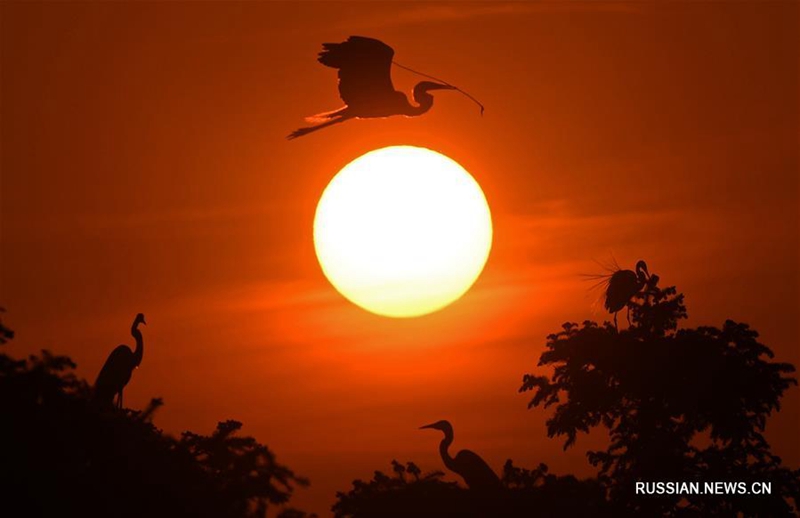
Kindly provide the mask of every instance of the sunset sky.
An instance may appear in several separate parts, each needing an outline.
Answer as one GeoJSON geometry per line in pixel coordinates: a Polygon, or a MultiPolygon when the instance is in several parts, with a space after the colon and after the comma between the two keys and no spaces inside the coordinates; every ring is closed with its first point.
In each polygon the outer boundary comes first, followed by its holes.
{"type": "MultiPolygon", "coordinates": [[[[234,419],[313,485],[299,491],[292,505],[327,516],[336,492],[396,460],[417,462],[424,471],[443,468],[436,449],[441,435],[417,427],[442,418],[453,422],[456,447],[476,450],[498,471],[507,457],[526,467],[546,462],[555,473],[592,474],[584,454],[588,446],[605,444],[602,434],[579,438],[577,446],[562,452],[562,440],[546,438],[547,410],[526,410],[529,395],[516,393],[524,373],[534,371],[546,337],[564,322],[610,318],[581,274],[604,273],[599,263],[616,262],[629,269],[641,258],[667,284],[686,294],[690,325],[722,325],[726,318],[750,323],[780,360],[800,365],[800,219],[798,39],[800,3],[779,3],[355,3],[189,2],[1,3],[2,140],[0,294],[4,322],[18,333],[6,351],[17,357],[46,348],[74,358],[79,375],[93,381],[113,346],[133,343],[128,330],[137,311],[146,315],[144,360],[125,391],[125,405],[142,409],[153,396],[165,398],[154,422],[173,434],[187,429],[208,434],[219,420],[234,419]],[[344,165],[370,150],[401,143],[434,149],[461,163],[481,185],[492,212],[495,240],[486,268],[472,289],[453,305],[429,316],[398,320],[370,314],[342,298],[321,273],[312,242],[314,210],[325,186],[344,165]],[[395,60],[464,88],[486,105],[486,115],[456,92],[436,91],[434,108],[422,117],[350,121],[289,142],[284,136],[304,124],[303,116],[340,107],[334,70],[315,62],[322,42],[339,42],[354,34],[379,38],[395,48],[395,60]]],[[[775,451],[792,468],[800,467],[800,391],[794,388],[767,429],[775,451]]],[[[420,78],[395,68],[394,86],[407,92],[420,78]]]]}

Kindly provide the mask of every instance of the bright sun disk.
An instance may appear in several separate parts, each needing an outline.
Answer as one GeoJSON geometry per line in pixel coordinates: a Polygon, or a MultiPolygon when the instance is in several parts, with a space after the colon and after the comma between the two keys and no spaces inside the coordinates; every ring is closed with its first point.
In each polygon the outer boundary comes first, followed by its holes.
{"type": "Polygon", "coordinates": [[[321,196],[314,219],[314,240],[316,252],[324,274],[341,294],[362,308],[381,315],[396,317],[420,316],[443,308],[463,295],[477,279],[488,258],[492,239],[491,215],[483,192],[472,176],[454,160],[432,150],[409,146],[393,146],[369,152],[348,164],[333,178],[321,196]]]}

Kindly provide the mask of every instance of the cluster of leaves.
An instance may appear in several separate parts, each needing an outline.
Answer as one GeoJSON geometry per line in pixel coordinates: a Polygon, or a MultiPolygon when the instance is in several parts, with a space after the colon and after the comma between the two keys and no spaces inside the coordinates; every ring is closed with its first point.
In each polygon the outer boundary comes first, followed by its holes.
{"type": "Polygon", "coordinates": [[[525,375],[520,391],[534,392],[528,407],[555,406],[555,411],[547,423],[548,436],[566,436],[564,448],[574,445],[578,434],[602,425],[609,430],[610,444],[605,451],[588,451],[588,460],[600,469],[601,480],[607,486],[610,500],[641,516],[730,516],[740,512],[748,516],[795,516],[800,498],[799,472],[782,467],[780,459],[773,455],[763,434],[768,416],[777,409],[784,392],[795,383],[793,365],[773,362],[771,349],[757,341],[758,334],[746,325],[728,320],[722,328],[678,329],[678,321],[687,316],[682,296],[672,287],[663,290],[652,284],[630,303],[632,325],[619,333],[614,326],[586,321],[581,325],[565,323],[561,332],[549,336],[539,366],[553,366],[553,377],[525,375]],[[636,498],[633,489],[636,481],[772,481],[772,497],[711,498],[707,496],[636,498]]]}
{"type": "Polygon", "coordinates": [[[188,451],[207,475],[218,482],[216,490],[233,504],[233,508],[225,516],[265,516],[269,504],[286,504],[292,493],[294,485],[305,486],[309,484],[306,479],[295,475],[290,469],[277,462],[274,453],[251,437],[239,437],[234,434],[243,427],[240,422],[230,420],[218,423],[217,429],[209,437],[189,432],[183,432],[179,444],[188,451]]]}
{"type": "Polygon", "coordinates": [[[393,459],[392,464],[395,477],[376,470],[372,480],[365,482],[359,479],[353,481],[353,489],[347,493],[337,492],[337,500],[332,509],[336,518],[353,517],[382,517],[421,516],[414,511],[424,509],[431,512],[431,516],[440,516],[447,512],[448,507],[436,508],[436,502],[442,500],[453,501],[453,495],[461,491],[456,482],[443,482],[444,472],[434,471],[423,474],[415,463],[409,462],[404,465],[393,459]]]}
{"type": "MultiPolygon", "coordinates": [[[[89,384],[74,375],[75,364],[69,358],[45,352],[21,361],[0,353],[0,413],[4,416],[0,431],[0,499],[5,509],[20,509],[20,516],[143,517],[265,517],[268,507],[286,504],[296,486],[307,486],[307,481],[276,461],[273,452],[250,437],[236,436],[242,425],[235,421],[222,421],[210,436],[186,432],[178,439],[162,432],[149,419],[162,402],[156,398],[144,411],[101,410],[91,401],[89,384]]],[[[286,509],[279,515],[283,518],[300,518],[306,516],[302,511],[286,509]]],[[[11,338],[6,328],[0,322],[0,336],[11,338]]]]}
{"type": "Polygon", "coordinates": [[[394,477],[377,470],[369,482],[355,480],[351,491],[337,494],[337,503],[332,507],[336,518],[388,518],[401,517],[438,518],[442,516],[465,518],[534,516],[541,517],[581,516],[590,517],[623,516],[613,511],[606,501],[604,490],[596,480],[580,481],[571,476],[559,477],[548,473],[548,467],[543,464],[532,470],[516,467],[509,459],[505,465],[502,479],[503,489],[498,492],[482,493],[466,489],[455,482],[444,481],[441,470],[423,474],[414,462],[404,464],[392,460],[394,477]]]}
{"type": "MultiPolygon", "coordinates": [[[[6,343],[14,337],[14,332],[3,325],[2,320],[0,320],[0,346],[6,343]]],[[[0,308],[0,313],[4,312],[4,308],[0,308]]]]}

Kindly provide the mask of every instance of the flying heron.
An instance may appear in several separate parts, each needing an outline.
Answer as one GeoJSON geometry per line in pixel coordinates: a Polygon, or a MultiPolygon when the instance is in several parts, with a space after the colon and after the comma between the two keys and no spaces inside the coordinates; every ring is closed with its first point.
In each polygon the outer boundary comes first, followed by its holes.
{"type": "Polygon", "coordinates": [[[394,51],[390,46],[376,39],[359,36],[351,36],[343,43],[323,43],[323,49],[318,56],[318,61],[325,66],[338,69],[338,89],[345,106],[335,110],[307,117],[306,120],[317,125],[298,129],[286,137],[290,140],[318,130],[350,119],[381,118],[397,115],[410,117],[425,114],[433,105],[433,96],[428,92],[436,90],[456,90],[466,95],[480,106],[483,114],[483,106],[468,94],[448,83],[415,71],[393,61],[394,51]],[[413,88],[412,93],[414,104],[410,103],[406,95],[394,88],[391,77],[391,68],[392,64],[438,81],[422,81],[413,88]]]}

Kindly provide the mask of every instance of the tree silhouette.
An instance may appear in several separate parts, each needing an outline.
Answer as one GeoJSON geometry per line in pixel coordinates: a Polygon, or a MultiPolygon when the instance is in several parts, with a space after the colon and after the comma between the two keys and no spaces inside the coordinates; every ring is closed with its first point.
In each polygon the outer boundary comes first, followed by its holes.
{"type": "Polygon", "coordinates": [[[780,407],[780,400],[786,390],[796,383],[793,365],[773,362],[773,352],[757,340],[758,334],[746,325],[727,320],[721,328],[678,329],[678,322],[687,315],[683,297],[673,286],[662,290],[655,283],[629,303],[633,326],[619,333],[609,322],[601,326],[589,321],[563,324],[563,330],[549,336],[538,365],[553,367],[552,377],[525,375],[520,391],[533,391],[529,407],[556,407],[547,424],[548,437],[565,436],[564,449],[574,445],[578,434],[600,426],[609,430],[610,442],[606,450],[586,453],[591,464],[597,466],[611,502],[638,516],[743,516],[761,517],[796,516],[800,495],[800,472],[781,466],[781,459],[773,455],[763,434],[768,416],[780,407]],[[731,496],[687,495],[636,496],[634,490],[636,481],[695,481],[700,482],[733,481],[772,483],[772,494],[731,496]]]}
{"type": "MultiPolygon", "coordinates": [[[[444,473],[440,471],[429,472],[423,475],[415,463],[410,462],[404,465],[393,459],[392,467],[396,476],[392,477],[380,471],[375,471],[372,481],[366,482],[359,479],[353,481],[353,489],[347,493],[337,492],[337,502],[332,508],[335,518],[352,517],[362,518],[373,517],[441,516],[448,511],[448,507],[436,507],[441,500],[453,502],[452,495],[461,491],[456,482],[443,482],[444,473]],[[405,476],[406,472],[413,473],[413,481],[409,481],[405,476]],[[431,510],[429,515],[418,513],[421,509],[431,510]],[[431,509],[431,504],[436,508],[431,509]]],[[[458,509],[450,508],[454,516],[459,516],[458,509]]]]}
{"type": "MultiPolygon", "coordinates": [[[[102,409],[92,402],[90,385],[74,375],[75,364],[68,358],[44,352],[20,361],[0,353],[0,413],[3,417],[0,438],[0,516],[16,509],[19,516],[143,517],[253,518],[266,516],[267,510],[287,503],[295,487],[307,485],[307,481],[276,461],[274,453],[251,437],[237,436],[242,423],[224,420],[210,436],[186,432],[178,439],[164,433],[151,423],[152,414],[163,404],[157,397],[144,411],[102,409]]],[[[302,518],[307,514],[293,509],[282,509],[280,518],[302,518]]],[[[13,335],[0,323],[0,334],[4,343],[13,335]]]]}
{"type": "MultiPolygon", "coordinates": [[[[0,345],[6,344],[9,340],[13,339],[14,335],[13,331],[4,326],[0,318],[0,345]]],[[[5,312],[4,308],[0,307],[0,313],[5,312]]]]}
{"type": "Polygon", "coordinates": [[[354,480],[352,491],[337,494],[337,501],[332,509],[336,518],[393,518],[397,517],[438,518],[442,517],[469,518],[532,516],[550,518],[567,516],[584,517],[622,517],[606,503],[604,488],[595,480],[581,481],[572,476],[556,476],[548,473],[548,468],[543,463],[533,470],[515,467],[510,459],[505,463],[502,481],[503,487],[500,491],[487,494],[467,489],[454,482],[445,482],[441,470],[422,474],[416,464],[409,462],[405,465],[393,460],[392,465],[395,477],[376,470],[371,481],[354,480]],[[407,476],[408,472],[414,476],[411,481],[407,476]]]}
{"type": "Polygon", "coordinates": [[[276,462],[275,456],[267,447],[260,444],[252,437],[239,437],[234,434],[242,428],[241,422],[230,420],[219,423],[216,430],[209,437],[189,432],[183,432],[180,442],[191,454],[208,476],[217,479],[216,491],[225,496],[224,500],[231,502],[231,507],[224,516],[265,516],[269,504],[285,504],[289,499],[293,489],[293,484],[308,485],[308,480],[298,477],[289,469],[276,462]]]}

